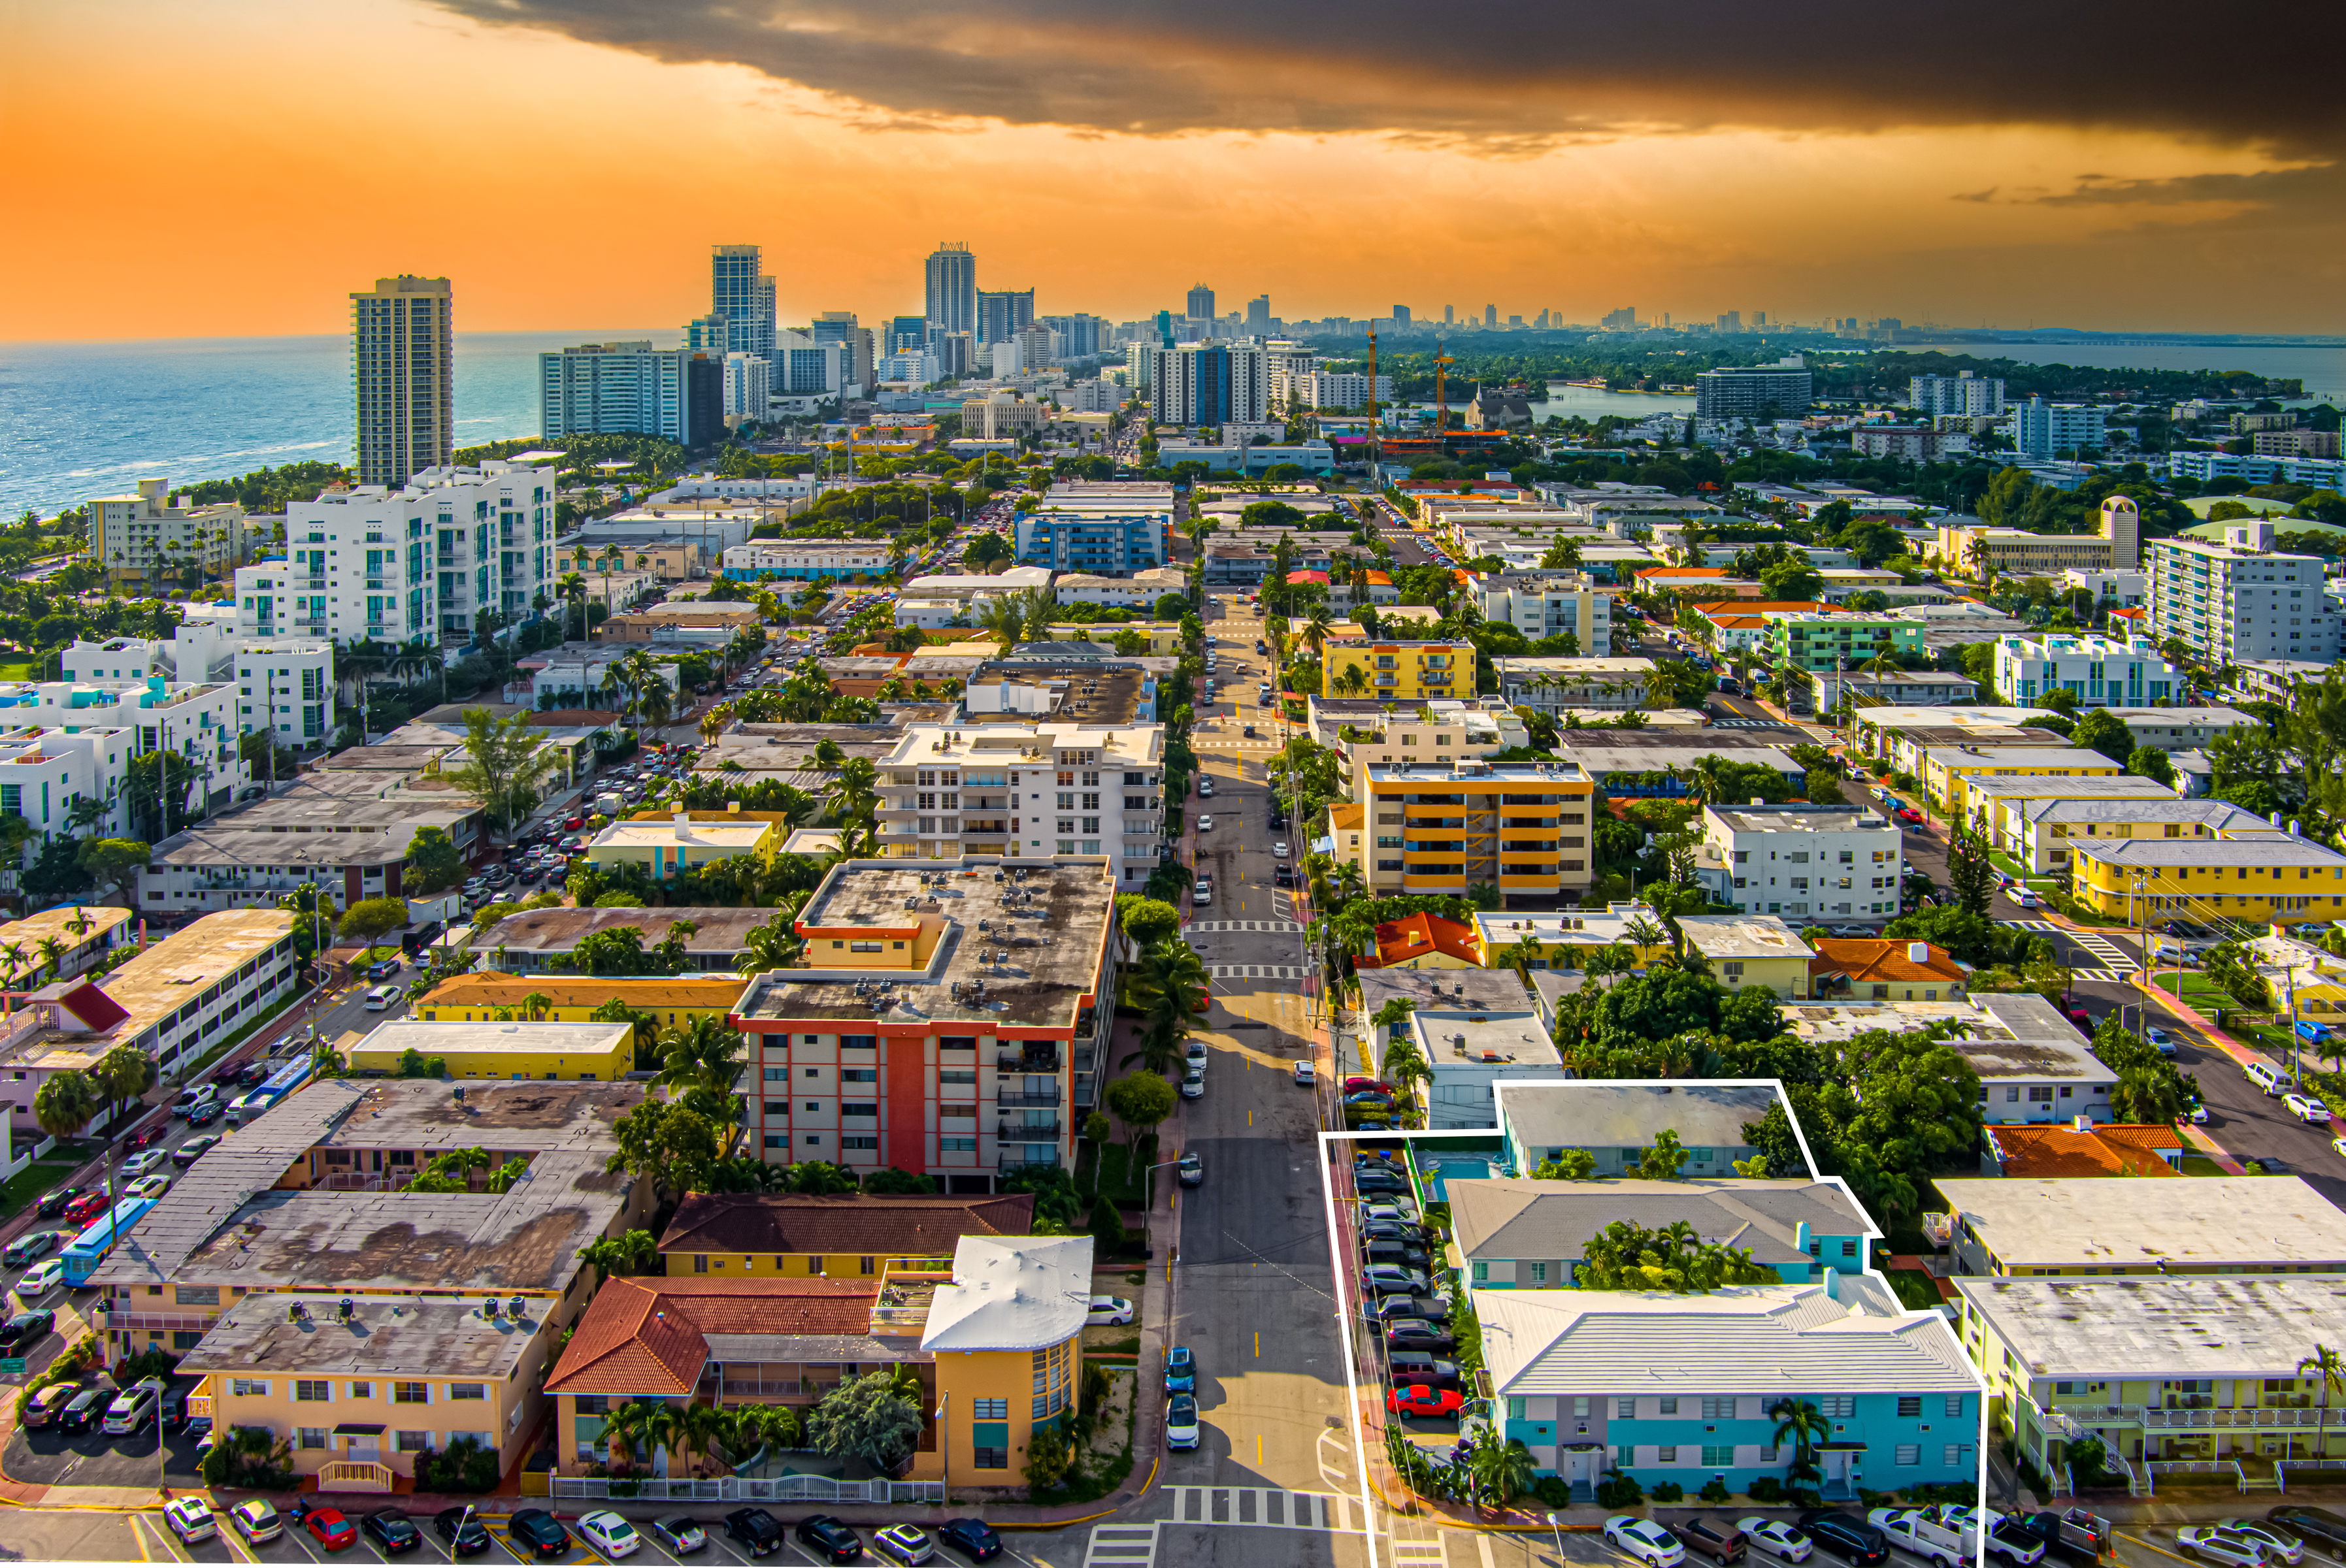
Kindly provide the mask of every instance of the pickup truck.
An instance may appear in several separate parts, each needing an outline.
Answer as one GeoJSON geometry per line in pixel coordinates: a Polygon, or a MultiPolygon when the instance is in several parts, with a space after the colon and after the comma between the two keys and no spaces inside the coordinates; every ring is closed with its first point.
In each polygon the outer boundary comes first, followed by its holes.
{"type": "Polygon", "coordinates": [[[1974,1536],[1971,1531],[1953,1529],[1921,1510],[1900,1508],[1879,1508],[1870,1511],[1866,1519],[1887,1535],[1893,1545],[1940,1568],[1958,1568],[1974,1559],[1974,1536]]]}
{"type": "Polygon", "coordinates": [[[1671,1523],[1668,1528],[1690,1552],[1698,1552],[1722,1565],[1741,1563],[1747,1553],[1749,1540],[1741,1531],[1724,1522],[1714,1524],[1698,1517],[1671,1523]]]}

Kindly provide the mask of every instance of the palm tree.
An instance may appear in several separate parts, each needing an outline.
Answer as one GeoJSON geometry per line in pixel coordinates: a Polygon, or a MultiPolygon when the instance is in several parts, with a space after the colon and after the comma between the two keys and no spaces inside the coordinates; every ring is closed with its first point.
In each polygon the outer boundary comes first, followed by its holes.
{"type": "Polygon", "coordinates": [[[713,1473],[719,1468],[715,1457],[715,1450],[719,1441],[732,1424],[726,1413],[713,1405],[688,1404],[679,1413],[677,1423],[678,1435],[683,1444],[690,1449],[701,1462],[702,1473],[713,1473]]]}
{"type": "Polygon", "coordinates": [[[1813,1455],[1816,1444],[1830,1435],[1831,1427],[1816,1403],[1787,1398],[1779,1400],[1766,1410],[1768,1417],[1777,1422],[1770,1443],[1780,1450],[1789,1438],[1795,1447],[1795,1459],[1787,1479],[1800,1479],[1803,1471],[1814,1473],[1813,1455]]]}
{"type": "Polygon", "coordinates": [[[859,836],[863,840],[866,852],[876,851],[876,767],[868,758],[851,758],[842,763],[822,799],[826,813],[851,830],[842,841],[842,849],[852,854],[859,836]]]}
{"type": "Polygon", "coordinates": [[[1535,1464],[1525,1443],[1512,1438],[1503,1444],[1486,1441],[1476,1445],[1469,1459],[1468,1467],[1474,1481],[1478,1507],[1494,1514],[1504,1513],[1510,1502],[1530,1490],[1535,1479],[1535,1464]]]}
{"type": "Polygon", "coordinates": [[[1300,632],[1300,638],[1311,651],[1315,658],[1322,655],[1327,636],[1332,625],[1331,618],[1324,604],[1314,603],[1305,619],[1305,624],[1300,632]]]}
{"type": "Polygon", "coordinates": [[[2326,1429],[2327,1410],[2333,1396],[2346,1394],[2346,1360],[2331,1349],[2317,1342],[2311,1354],[2297,1362],[2297,1370],[2312,1372],[2320,1382],[2321,1405],[2318,1422],[2323,1432],[2317,1440],[2317,1452],[2326,1450],[2326,1429]]]}
{"type": "Polygon", "coordinates": [[[533,992],[524,996],[519,1004],[529,1022],[540,1022],[553,1005],[552,999],[543,993],[533,992]]]}
{"type": "Polygon", "coordinates": [[[712,707],[699,721],[698,728],[704,744],[713,745],[730,727],[734,721],[734,707],[729,702],[719,702],[712,707]]]}
{"type": "Polygon", "coordinates": [[[15,986],[30,955],[23,941],[13,940],[0,947],[0,961],[5,962],[7,983],[15,986]]]}
{"type": "Polygon", "coordinates": [[[803,947],[803,941],[794,931],[795,913],[806,894],[790,895],[768,921],[750,929],[745,934],[744,961],[737,966],[744,972],[752,973],[793,966],[803,947]]]}
{"type": "MultiPolygon", "coordinates": [[[[576,606],[579,624],[579,637],[583,640],[586,635],[586,606],[588,589],[586,579],[581,572],[574,571],[564,574],[558,580],[557,586],[560,596],[567,604],[576,606]]],[[[566,612],[566,623],[569,617],[566,612]]]]}
{"type": "Polygon", "coordinates": [[[1332,684],[1340,696],[1355,697],[1367,687],[1370,678],[1362,667],[1349,664],[1332,678],[1332,684]]]}

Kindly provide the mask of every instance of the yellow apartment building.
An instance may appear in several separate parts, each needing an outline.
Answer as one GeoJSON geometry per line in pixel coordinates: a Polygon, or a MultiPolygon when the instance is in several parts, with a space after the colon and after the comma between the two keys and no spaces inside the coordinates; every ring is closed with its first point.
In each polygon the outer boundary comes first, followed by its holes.
{"type": "Polygon", "coordinates": [[[1731,916],[1678,916],[1678,922],[1688,948],[1707,957],[1719,982],[1731,991],[1749,985],[1764,985],[1784,999],[1803,999],[1810,995],[1810,962],[1818,954],[1780,917],[1746,914],[1731,916]]]}
{"type": "Polygon", "coordinates": [[[1428,697],[1472,697],[1475,690],[1475,655],[1472,643],[1429,641],[1329,643],[1321,652],[1322,697],[1362,697],[1409,700],[1428,697]]]}
{"type": "Polygon", "coordinates": [[[481,1023],[527,1021],[587,1023],[597,1010],[614,1000],[652,1017],[662,1028],[681,1027],[702,1016],[725,1016],[739,1001],[748,981],[735,974],[632,977],[592,977],[528,976],[484,971],[451,978],[411,1003],[412,1015],[425,1022],[481,1023]]]}
{"type": "Polygon", "coordinates": [[[1984,800],[1974,800],[1969,787],[1973,779],[2052,778],[2108,778],[2122,775],[2125,769],[2098,751],[2072,747],[2030,746],[1999,747],[1954,745],[1931,748],[1923,754],[1923,774],[1927,799],[1939,812],[1969,823],[1985,809],[1984,800]]]}
{"type": "Polygon", "coordinates": [[[342,1051],[350,1071],[397,1073],[407,1052],[413,1050],[427,1062],[444,1060],[448,1076],[457,1082],[476,1078],[614,1082],[634,1068],[633,1027],[628,1023],[525,1022],[496,1023],[437,1022],[404,1018],[380,1025],[342,1051]]]}
{"type": "Polygon", "coordinates": [[[739,856],[752,855],[770,866],[790,830],[778,813],[678,811],[674,813],[643,813],[605,828],[586,849],[589,863],[607,870],[628,862],[645,868],[655,881],[739,856]]]}
{"type": "MultiPolygon", "coordinates": [[[[2183,799],[2163,790],[2160,794],[2103,799],[2060,796],[2019,800],[1991,799],[1988,811],[1992,842],[2009,850],[2033,872],[2066,872],[2078,840],[2093,842],[2142,839],[2195,839],[2280,836],[2284,830],[2242,808],[2213,799],[2183,799]]],[[[2081,793],[2091,785],[2080,780],[2081,793]]]]}
{"type": "Polygon", "coordinates": [[[693,1193],[685,1196],[658,1246],[669,1277],[872,1278],[895,1254],[945,1256],[964,1236],[1025,1236],[1033,1229],[1033,1194],[908,1196],[693,1193]]]}
{"type": "MultiPolygon", "coordinates": [[[[902,1363],[922,1380],[924,1423],[906,1478],[971,1487],[1015,1484],[1035,1427],[1059,1424],[1075,1409],[1082,1369],[1082,1335],[1091,1288],[1092,1237],[961,1237],[949,1257],[888,1256],[872,1277],[722,1278],[699,1275],[611,1278],[596,1297],[545,1385],[556,1406],[556,1451],[566,1469],[609,1463],[614,1457],[605,1435],[610,1410],[626,1402],[812,1405],[851,1376],[902,1363]]],[[[638,1466],[682,1474],[677,1457],[636,1456],[638,1466]]]]}
{"type": "Polygon", "coordinates": [[[2128,840],[2106,842],[2071,840],[2070,893],[2099,914],[2134,923],[2171,918],[2284,923],[2346,919],[2346,855],[2295,835],[2267,833],[2256,836],[2128,840]]]}
{"type": "Polygon", "coordinates": [[[406,1296],[321,1297],[301,1300],[264,1294],[230,1307],[181,1362],[179,1371],[199,1375],[218,1429],[260,1428],[291,1444],[292,1467],[328,1491],[390,1493],[397,1477],[412,1478],[417,1453],[444,1451],[466,1437],[498,1457],[501,1476],[527,1456],[544,1405],[537,1372],[558,1340],[556,1317],[545,1300],[458,1301],[406,1296]]]}
{"type": "Polygon", "coordinates": [[[1561,898],[1577,898],[1592,881],[1591,809],[1597,785],[1586,769],[1568,761],[1495,762],[1464,757],[1418,763],[1373,764],[1355,759],[1353,794],[1364,816],[1359,849],[1351,855],[1372,897],[1413,893],[1466,894],[1475,885],[1487,884],[1526,905],[1551,907],[1561,898]]]}

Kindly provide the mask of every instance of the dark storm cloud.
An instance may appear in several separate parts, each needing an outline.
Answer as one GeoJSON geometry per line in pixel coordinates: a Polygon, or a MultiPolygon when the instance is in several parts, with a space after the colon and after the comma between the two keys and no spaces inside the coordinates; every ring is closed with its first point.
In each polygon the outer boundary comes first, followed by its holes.
{"type": "Polygon", "coordinates": [[[1259,0],[434,0],[481,24],[536,28],[675,63],[737,62],[772,77],[872,106],[881,122],[973,117],[1115,133],[1385,131],[1474,144],[1502,155],[1568,140],[1733,124],[1790,130],[1871,130],[1902,126],[2038,124],[2146,128],[2321,158],[2346,142],[2346,100],[2331,79],[2346,30],[2338,6],[2290,8],[2284,29],[2246,25],[2196,4],[2028,4],[1994,0],[1954,11],[1840,0],[1779,5],[1718,0],[1653,5],[1569,0],[1473,6],[1384,0],[1306,5],[1259,0]]]}

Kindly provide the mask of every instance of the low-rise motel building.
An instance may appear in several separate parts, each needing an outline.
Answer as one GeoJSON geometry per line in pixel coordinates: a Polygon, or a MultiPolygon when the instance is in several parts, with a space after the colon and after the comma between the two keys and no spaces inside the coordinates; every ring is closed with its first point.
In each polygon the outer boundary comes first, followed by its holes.
{"type": "Polygon", "coordinates": [[[138,938],[138,921],[130,910],[113,906],[67,904],[0,924],[0,984],[12,991],[30,990],[46,979],[71,980],[138,938]]]}
{"type": "Polygon", "coordinates": [[[745,977],[730,973],[627,977],[585,977],[512,974],[482,970],[449,979],[410,1003],[413,1015],[426,1022],[485,1023],[540,1021],[584,1024],[595,1021],[596,1012],[616,1002],[649,1017],[662,1028],[682,1028],[701,1018],[728,1016],[747,985],[745,977]]]}
{"type": "Polygon", "coordinates": [[[634,1069],[634,1026],[629,1023],[443,1022],[401,1019],[379,1025],[342,1052],[352,1072],[398,1072],[411,1058],[444,1068],[445,1076],[457,1081],[480,1079],[617,1081],[634,1069]]]}
{"type": "Polygon", "coordinates": [[[741,856],[752,856],[770,867],[789,833],[782,814],[734,811],[687,811],[639,813],[627,820],[608,824],[588,845],[585,855],[590,864],[606,871],[629,864],[644,868],[655,881],[741,856]]]}
{"type": "Polygon", "coordinates": [[[748,1137],[769,1163],[832,1160],[860,1174],[889,1166],[934,1176],[947,1193],[987,1193],[1021,1166],[1071,1165],[1073,1124],[1090,1108],[1110,1028],[1118,942],[1112,941],[1115,882],[1106,856],[1029,860],[987,855],[944,860],[851,860],[833,867],[800,912],[794,928],[806,943],[801,965],[754,976],[732,1016],[747,1043],[748,1137]]]}
{"type": "MultiPolygon", "coordinates": [[[[143,1215],[92,1273],[96,1328],[107,1365],[158,1348],[177,1355],[197,1350],[230,1308],[253,1300],[282,1320],[298,1303],[315,1319],[330,1319],[343,1295],[480,1306],[491,1300],[559,1329],[576,1320],[595,1289],[595,1272],[582,1258],[595,1240],[648,1224],[649,1186],[605,1166],[617,1142],[612,1126],[646,1099],[642,1083],[445,1083],[433,1080],[325,1079],[304,1087],[201,1156],[143,1215]],[[463,1190],[420,1193],[404,1190],[434,1158],[468,1149],[484,1151],[488,1166],[469,1171],[463,1190]],[[522,1179],[493,1182],[491,1174],[519,1162],[522,1179]]],[[[301,1451],[304,1474],[349,1453],[346,1439],[382,1432],[337,1432],[318,1451],[301,1451]]],[[[230,1424],[213,1400],[230,1390],[209,1376],[191,1395],[190,1411],[230,1424]]],[[[412,1451],[386,1442],[376,1461],[412,1475],[412,1451]]],[[[388,1383],[404,1362],[369,1379],[388,1383]]],[[[277,1436],[293,1439],[292,1427],[278,1422],[277,1436]]]]}
{"type": "Polygon", "coordinates": [[[115,1046],[128,1045],[153,1058],[160,1074],[172,1074],[201,1054],[224,1033],[239,1029],[296,989],[298,971],[291,932],[295,915],[275,908],[215,911],[154,942],[96,981],[76,976],[52,982],[17,999],[0,1023],[0,1064],[13,1138],[26,1146],[45,1137],[34,1112],[34,1098],[49,1076],[66,1070],[86,1071],[115,1046]]]}
{"type": "Polygon", "coordinates": [[[2262,923],[2339,919],[2346,915],[2346,856],[2296,833],[2265,831],[2249,834],[2228,831],[2222,837],[2127,840],[2104,842],[2071,839],[2070,891],[2076,899],[2099,914],[2136,922],[2178,915],[2197,920],[2219,919],[2262,923]]]}
{"type": "Polygon", "coordinates": [[[2042,778],[2087,779],[2113,777],[2124,773],[2124,767],[2097,751],[2072,747],[1988,747],[1959,744],[1928,748],[1923,755],[1922,773],[1928,799],[1943,814],[1968,823],[1985,813],[1984,798],[1975,800],[1968,787],[1974,779],[2042,778]]]}
{"type": "Polygon", "coordinates": [[[2346,1273],[2346,1217],[2301,1176],[2201,1176],[2176,1182],[2078,1178],[1943,1178],[1936,1184],[1951,1208],[1939,1224],[1951,1233],[1954,1277],[2021,1278],[2346,1273]]]}
{"type": "MultiPolygon", "coordinates": [[[[597,1295],[545,1385],[556,1406],[556,1451],[564,1466],[607,1467],[614,1458],[606,1432],[613,1409],[638,1400],[683,1408],[709,1390],[728,1406],[765,1403],[807,1408],[843,1382],[870,1373],[908,1367],[922,1385],[923,1426],[906,1478],[971,1486],[1014,1485],[1035,1430],[1060,1424],[1076,1406],[1094,1248],[1091,1237],[962,1236],[946,1255],[887,1257],[872,1275],[615,1278],[597,1295]]],[[[633,1453],[623,1457],[638,1469],[657,1469],[660,1456],[633,1453]]],[[[669,1474],[682,1474],[681,1455],[669,1455],[669,1474]]]]}
{"type": "Polygon", "coordinates": [[[1369,697],[1405,701],[1426,697],[1472,697],[1475,688],[1475,650],[1471,643],[1445,641],[1364,641],[1329,643],[1321,650],[1321,695],[1328,697],[1369,697]]]}
{"type": "Polygon", "coordinates": [[[658,1245],[669,1277],[868,1278],[874,1275],[891,1254],[948,1255],[963,1237],[1022,1237],[1032,1233],[1035,1199],[1032,1194],[955,1195],[780,1194],[686,1194],[658,1245]]]}
{"type": "MultiPolygon", "coordinates": [[[[2069,1444],[2092,1437],[2129,1481],[2156,1484],[2160,1467],[2237,1462],[2244,1473],[2266,1480],[2276,1463],[2346,1456],[2346,1429],[2326,1407],[2322,1378],[2302,1365],[2309,1354],[2346,1336],[2346,1278],[2331,1266],[2319,1273],[2131,1274],[2123,1278],[1959,1278],[1962,1337],[1974,1364],[1985,1369],[1993,1418],[2044,1472],[2057,1473],[2069,1444]]],[[[2138,1186],[2165,1196],[2195,1184],[2191,1180],[2140,1183],[2104,1179],[2092,1183],[2098,1190],[2138,1186]]]]}
{"type": "Polygon", "coordinates": [[[1420,762],[1372,763],[1355,759],[1353,789],[1365,818],[1355,860],[1372,896],[1428,893],[1464,895],[1475,882],[1496,885],[1503,898],[1545,908],[1581,895],[1591,883],[1590,815],[1597,784],[1586,769],[1566,759],[1502,762],[1462,757],[1420,762]]]}

